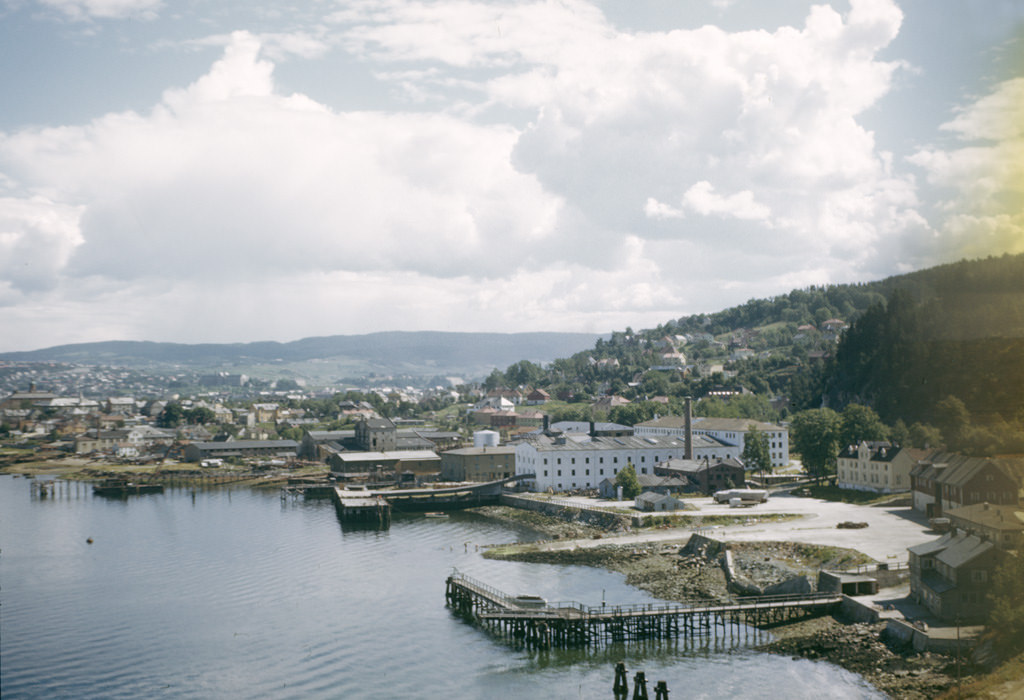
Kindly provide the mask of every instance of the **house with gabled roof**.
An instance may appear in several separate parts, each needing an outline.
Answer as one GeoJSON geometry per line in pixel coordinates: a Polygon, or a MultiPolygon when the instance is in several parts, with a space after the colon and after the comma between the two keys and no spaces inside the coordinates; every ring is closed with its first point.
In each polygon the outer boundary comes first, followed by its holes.
{"type": "Polygon", "coordinates": [[[918,458],[926,454],[883,441],[862,441],[858,444],[846,446],[837,457],[837,484],[840,488],[881,493],[909,492],[912,486],[910,474],[916,463],[918,458]]]}
{"type": "Polygon", "coordinates": [[[542,389],[533,389],[527,396],[526,399],[526,405],[542,405],[548,402],[551,398],[549,393],[542,389]]]}
{"type": "Polygon", "coordinates": [[[645,492],[638,495],[635,499],[635,507],[639,510],[646,512],[666,512],[680,510],[684,508],[683,502],[676,498],[670,495],[653,492],[645,492]]]}
{"type": "Polygon", "coordinates": [[[1006,555],[1004,551],[997,548],[994,543],[976,535],[955,529],[936,540],[908,548],[909,556],[911,597],[917,602],[927,607],[932,614],[946,621],[967,624],[980,623],[986,620],[991,609],[988,595],[994,571],[1006,555]]]}

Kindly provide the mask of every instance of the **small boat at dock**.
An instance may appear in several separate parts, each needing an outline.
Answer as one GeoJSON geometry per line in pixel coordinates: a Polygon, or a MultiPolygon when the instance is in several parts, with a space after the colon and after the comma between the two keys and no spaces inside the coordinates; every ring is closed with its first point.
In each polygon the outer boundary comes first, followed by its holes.
{"type": "Polygon", "coordinates": [[[431,518],[439,518],[441,519],[450,517],[447,513],[441,512],[427,512],[424,517],[431,518]]]}

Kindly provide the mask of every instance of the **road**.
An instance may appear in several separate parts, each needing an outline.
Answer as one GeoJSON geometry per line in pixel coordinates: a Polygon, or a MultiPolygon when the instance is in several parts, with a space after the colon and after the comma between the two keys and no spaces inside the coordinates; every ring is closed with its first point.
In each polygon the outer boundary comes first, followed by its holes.
{"type": "MultiPolygon", "coordinates": [[[[778,522],[760,522],[706,528],[703,532],[717,539],[740,542],[763,541],[788,541],[849,548],[862,552],[880,562],[895,563],[908,561],[908,547],[937,538],[937,534],[929,530],[925,516],[907,507],[880,506],[863,506],[781,494],[772,497],[765,503],[743,508],[732,508],[727,504],[717,504],[710,498],[687,499],[687,503],[697,507],[699,512],[685,511],[689,516],[704,515],[756,516],[769,513],[797,515],[794,519],[778,522]],[[846,521],[869,523],[865,529],[839,529],[836,524],[846,521]]],[[[563,548],[597,546],[604,544],[638,544],[646,542],[665,542],[687,539],[694,531],[690,528],[671,528],[658,530],[648,530],[594,540],[563,541],[550,543],[549,548],[563,548]]],[[[609,504],[609,502],[590,499],[566,499],[594,505],[609,504]]]]}

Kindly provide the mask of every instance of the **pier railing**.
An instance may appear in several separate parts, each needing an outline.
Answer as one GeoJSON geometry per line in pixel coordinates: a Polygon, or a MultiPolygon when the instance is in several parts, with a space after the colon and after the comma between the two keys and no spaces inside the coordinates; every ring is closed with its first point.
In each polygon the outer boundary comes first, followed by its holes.
{"type": "Polygon", "coordinates": [[[564,601],[539,605],[524,605],[522,600],[454,570],[447,580],[446,599],[452,609],[487,628],[526,644],[544,648],[552,646],[584,646],[605,641],[615,642],[686,638],[713,635],[713,630],[718,629],[746,639],[752,630],[766,625],[821,612],[840,602],[843,595],[828,592],[750,597],[731,602],[697,601],[682,603],[647,603],[620,605],[587,606],[575,601],[564,601]]]}
{"type": "Polygon", "coordinates": [[[499,612],[489,612],[490,616],[524,617],[546,615],[569,615],[588,618],[615,616],[634,616],[667,614],[712,613],[770,609],[793,606],[813,606],[840,602],[842,594],[831,592],[816,592],[742,597],[733,602],[721,602],[698,599],[677,603],[641,603],[621,605],[585,605],[577,601],[562,601],[550,602],[541,608],[528,608],[518,605],[515,597],[483,582],[468,576],[453,568],[450,580],[466,588],[477,591],[504,608],[499,612]]]}

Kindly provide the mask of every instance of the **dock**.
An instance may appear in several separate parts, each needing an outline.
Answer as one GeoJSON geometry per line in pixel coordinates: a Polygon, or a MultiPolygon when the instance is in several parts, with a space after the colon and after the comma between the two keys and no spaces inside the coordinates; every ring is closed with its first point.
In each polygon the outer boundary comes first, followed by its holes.
{"type": "Polygon", "coordinates": [[[385,529],[390,526],[392,510],[403,512],[432,512],[462,509],[499,503],[503,485],[534,476],[530,473],[493,481],[460,485],[455,487],[381,490],[357,490],[334,487],[332,496],[340,519],[344,522],[377,524],[385,529]]]}
{"type": "Polygon", "coordinates": [[[344,523],[354,523],[374,526],[384,529],[390,527],[391,517],[391,507],[387,500],[380,496],[370,492],[351,491],[335,488],[332,496],[339,519],[344,523]]]}
{"type": "Polygon", "coordinates": [[[671,639],[710,636],[718,629],[725,631],[746,626],[758,627],[831,611],[842,602],[842,593],[810,593],[794,595],[748,597],[733,603],[705,602],[586,606],[572,601],[525,607],[516,603],[523,598],[512,596],[454,570],[446,582],[446,603],[456,612],[497,634],[536,648],[581,647],[610,642],[619,643],[655,639],[671,639]]]}

